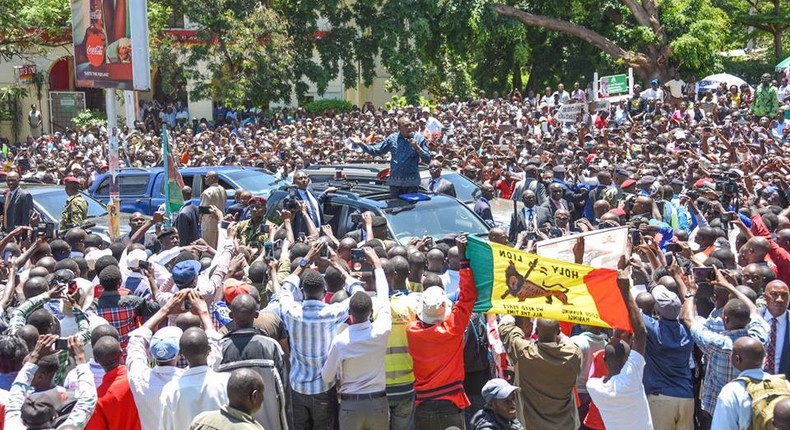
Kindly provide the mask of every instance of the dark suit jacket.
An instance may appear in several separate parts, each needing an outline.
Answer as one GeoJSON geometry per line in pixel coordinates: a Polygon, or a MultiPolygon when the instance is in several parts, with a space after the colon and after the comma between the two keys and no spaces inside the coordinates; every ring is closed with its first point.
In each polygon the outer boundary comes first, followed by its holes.
{"type": "Polygon", "coordinates": [[[180,209],[175,219],[174,225],[179,233],[180,246],[185,246],[189,245],[200,238],[199,223],[200,217],[198,213],[198,207],[191,202],[189,202],[180,209]]]}
{"type": "MultiPolygon", "coordinates": [[[[438,185],[435,192],[438,194],[445,194],[456,198],[456,192],[453,183],[445,179],[440,177],[438,185]]],[[[429,178],[422,181],[422,186],[425,188],[430,190],[429,186],[433,178],[429,178]]]]}
{"type": "MultiPolygon", "coordinates": [[[[306,222],[300,213],[295,213],[292,220],[292,228],[295,236],[298,236],[300,232],[308,233],[307,223],[306,222]]],[[[324,192],[316,195],[316,193],[309,185],[305,191],[309,193],[316,199],[318,206],[318,214],[319,222],[323,222],[322,207],[323,202],[326,196],[324,192]]],[[[296,197],[300,202],[302,199],[301,193],[297,192],[296,197]]],[[[317,225],[316,228],[320,229],[321,225],[317,225]]]]}
{"type": "Polygon", "coordinates": [[[33,203],[32,196],[26,191],[19,187],[12,196],[10,190],[6,197],[7,199],[11,195],[11,200],[9,202],[6,221],[7,233],[19,226],[28,226],[33,207],[33,203]]]}
{"type": "Polygon", "coordinates": [[[491,226],[495,225],[494,224],[493,216],[489,202],[485,200],[481,197],[476,203],[473,210],[478,215],[491,226]]]}
{"type": "MultiPolygon", "coordinates": [[[[522,208],[511,216],[509,240],[514,243],[519,233],[527,229],[527,221],[524,216],[524,209],[522,208]]],[[[550,213],[548,208],[540,206],[534,206],[535,214],[535,220],[538,228],[542,227],[544,223],[549,223],[553,225],[553,218],[550,213]]]]}
{"type": "Polygon", "coordinates": [[[786,312],[785,315],[786,320],[786,324],[785,337],[783,347],[780,356],[780,361],[778,369],[778,373],[786,376],[790,376],[790,312],[786,312]]]}
{"type": "MultiPolygon", "coordinates": [[[[553,200],[548,199],[540,206],[547,208],[553,218],[554,214],[558,208],[555,204],[553,200]]],[[[572,213],[575,207],[565,199],[560,199],[565,208],[571,213],[572,213]]]]}

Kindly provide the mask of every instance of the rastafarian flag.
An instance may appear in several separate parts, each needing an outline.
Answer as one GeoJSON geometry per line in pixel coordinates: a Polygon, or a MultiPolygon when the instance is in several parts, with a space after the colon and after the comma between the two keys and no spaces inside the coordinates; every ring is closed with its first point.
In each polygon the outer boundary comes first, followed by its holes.
{"type": "Polygon", "coordinates": [[[539,256],[470,236],[466,253],[473,271],[478,293],[478,298],[473,311],[537,318],[544,318],[572,323],[611,328],[631,329],[627,309],[617,284],[617,270],[599,269],[539,256]]]}

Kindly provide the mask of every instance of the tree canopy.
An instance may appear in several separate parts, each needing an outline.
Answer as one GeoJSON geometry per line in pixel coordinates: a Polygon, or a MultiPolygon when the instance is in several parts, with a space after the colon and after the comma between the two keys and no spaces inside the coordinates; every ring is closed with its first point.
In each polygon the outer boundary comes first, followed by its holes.
{"type": "MultiPolygon", "coordinates": [[[[232,104],[264,105],[270,101],[288,99],[293,91],[301,102],[312,82],[321,94],[332,79],[340,77],[347,88],[371,83],[383,68],[390,76],[387,87],[401,92],[412,102],[422,93],[466,96],[479,89],[507,91],[512,88],[537,89],[562,82],[589,82],[594,71],[618,73],[632,66],[641,79],[668,78],[677,68],[685,75],[722,71],[719,51],[745,46],[744,27],[752,24],[763,37],[758,43],[773,43],[775,52],[781,53],[781,33],[789,24],[778,0],[580,0],[537,1],[533,0],[271,0],[263,3],[240,0],[148,0],[152,43],[152,66],[156,67],[166,94],[183,91],[188,80],[196,82],[191,89],[194,96],[226,100],[232,104]],[[184,14],[196,28],[200,43],[182,44],[162,31],[171,13],[184,14]]],[[[55,35],[66,35],[70,12],[68,0],[42,0],[35,2],[8,0],[13,6],[0,10],[0,24],[5,28],[0,43],[0,56],[7,58],[47,47],[55,35]]]]}

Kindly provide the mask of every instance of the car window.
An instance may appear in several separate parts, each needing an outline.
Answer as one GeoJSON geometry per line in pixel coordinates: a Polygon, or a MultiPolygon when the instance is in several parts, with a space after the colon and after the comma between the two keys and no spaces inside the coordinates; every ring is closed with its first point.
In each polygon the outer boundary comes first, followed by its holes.
{"type": "Polygon", "coordinates": [[[453,184],[456,192],[456,198],[461,201],[467,203],[476,201],[480,194],[479,186],[469,179],[458,173],[448,173],[441,176],[453,184]]]}
{"type": "Polygon", "coordinates": [[[96,187],[95,195],[102,196],[109,196],[109,192],[110,176],[106,176],[101,182],[97,188],[96,187]]]}
{"type": "Polygon", "coordinates": [[[129,196],[132,195],[146,195],[148,190],[148,186],[151,176],[149,175],[128,175],[128,176],[119,176],[119,191],[121,195],[129,196]]]}
{"type": "Polygon", "coordinates": [[[441,239],[448,235],[463,232],[470,234],[485,234],[489,230],[486,226],[469,208],[456,202],[445,199],[435,200],[401,208],[391,208],[384,211],[385,215],[396,238],[402,243],[412,237],[420,237],[424,235],[429,235],[436,239],[441,239]]]}
{"type": "MultiPolygon", "coordinates": [[[[237,171],[227,172],[226,175],[230,181],[234,182],[237,186],[227,186],[226,189],[231,189],[240,188],[249,191],[254,195],[268,194],[272,190],[278,188],[284,184],[283,180],[279,180],[270,174],[259,170],[245,170],[243,171],[237,171]]],[[[221,178],[219,183],[224,184],[221,178]]]]}
{"type": "MultiPolygon", "coordinates": [[[[35,193],[33,198],[36,208],[39,212],[44,212],[50,218],[55,221],[59,221],[64,208],[64,203],[68,197],[64,190],[60,189],[45,192],[35,193]]],[[[89,218],[106,215],[107,211],[104,205],[83,192],[82,194],[88,204],[87,218],[89,218]]]]}
{"type": "MultiPolygon", "coordinates": [[[[191,175],[182,175],[182,178],[185,186],[193,187],[192,180],[193,182],[193,176],[191,175]]],[[[165,182],[163,179],[160,184],[159,196],[164,196],[165,192],[165,182]]],[[[193,197],[195,196],[194,192],[194,188],[193,191],[193,197]]]]}

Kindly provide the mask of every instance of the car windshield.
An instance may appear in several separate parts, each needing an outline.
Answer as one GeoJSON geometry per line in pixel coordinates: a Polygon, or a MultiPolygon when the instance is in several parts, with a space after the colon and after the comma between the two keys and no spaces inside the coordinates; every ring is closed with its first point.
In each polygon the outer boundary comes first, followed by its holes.
{"type": "Polygon", "coordinates": [[[259,194],[268,192],[282,185],[283,181],[274,177],[273,175],[262,171],[252,170],[240,170],[240,171],[227,172],[226,176],[235,183],[242,189],[249,191],[253,194],[259,194]]]}
{"type": "Polygon", "coordinates": [[[428,235],[439,241],[447,235],[463,232],[474,235],[485,235],[488,231],[487,226],[468,208],[451,199],[434,196],[433,200],[421,202],[417,204],[385,209],[384,214],[388,220],[391,228],[399,242],[404,243],[412,237],[420,237],[428,235]]]}
{"type": "Polygon", "coordinates": [[[478,185],[463,175],[456,173],[448,173],[441,176],[453,184],[456,192],[456,198],[461,201],[467,203],[476,201],[480,195],[481,191],[478,185]]]}
{"type": "MultiPolygon", "coordinates": [[[[52,190],[33,194],[33,199],[37,210],[45,212],[52,220],[59,221],[65,205],[66,200],[68,197],[64,189],[54,189],[52,190]]],[[[107,211],[105,206],[85,193],[80,193],[87,202],[88,206],[87,219],[106,215],[107,211]]]]}

